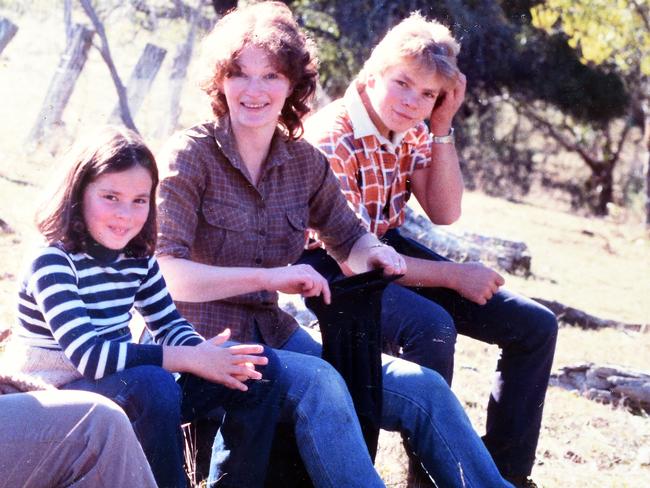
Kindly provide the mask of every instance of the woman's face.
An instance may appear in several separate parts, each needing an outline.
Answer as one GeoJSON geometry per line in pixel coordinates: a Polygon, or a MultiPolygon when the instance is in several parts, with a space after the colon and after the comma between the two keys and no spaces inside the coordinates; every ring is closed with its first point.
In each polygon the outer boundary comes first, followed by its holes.
{"type": "Polygon", "coordinates": [[[230,118],[235,133],[245,130],[255,130],[268,129],[272,132],[277,125],[280,112],[291,89],[289,79],[275,68],[264,49],[253,46],[245,46],[237,59],[238,70],[232,73],[224,79],[223,89],[228,105],[230,118]]]}
{"type": "Polygon", "coordinates": [[[110,249],[117,250],[123,249],[142,229],[148,217],[150,205],[150,198],[153,182],[149,171],[141,166],[137,165],[127,170],[114,173],[106,173],[98,177],[86,187],[83,196],[83,216],[84,222],[92,238],[100,244],[110,249]]]}

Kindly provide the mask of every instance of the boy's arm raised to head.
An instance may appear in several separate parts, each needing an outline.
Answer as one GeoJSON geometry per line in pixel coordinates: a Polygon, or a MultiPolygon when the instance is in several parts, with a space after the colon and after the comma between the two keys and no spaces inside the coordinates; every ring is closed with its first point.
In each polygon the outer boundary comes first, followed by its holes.
{"type": "MultiPolygon", "coordinates": [[[[451,224],[460,217],[462,195],[464,186],[457,152],[453,142],[437,143],[433,140],[429,145],[431,149],[427,161],[424,166],[414,172],[412,176],[412,192],[432,222],[441,225],[451,224]]],[[[466,80],[464,75],[460,74],[453,89],[443,94],[444,98],[441,103],[435,105],[430,116],[431,135],[441,137],[449,135],[451,131],[453,118],[462,104],[465,94],[466,80]]]]}

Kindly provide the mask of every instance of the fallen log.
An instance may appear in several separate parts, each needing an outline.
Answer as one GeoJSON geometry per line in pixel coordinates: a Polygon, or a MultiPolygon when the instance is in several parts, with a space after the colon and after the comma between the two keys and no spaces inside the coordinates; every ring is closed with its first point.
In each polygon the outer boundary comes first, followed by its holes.
{"type": "Polygon", "coordinates": [[[568,390],[577,391],[584,397],[606,404],[626,407],[634,414],[650,413],[650,374],[634,371],[611,365],[599,366],[591,363],[564,367],[552,374],[550,384],[554,386],[559,386],[568,390]]]}
{"type": "Polygon", "coordinates": [[[556,301],[539,298],[532,299],[549,308],[557,317],[560,322],[565,324],[579,327],[588,330],[597,330],[605,328],[610,328],[638,332],[648,332],[650,329],[650,324],[644,324],[626,323],[608,319],[603,319],[589,314],[583,311],[563,304],[556,301]]]}
{"type": "Polygon", "coordinates": [[[458,262],[477,261],[493,266],[509,273],[527,276],[531,275],[531,256],[527,245],[523,242],[465,232],[456,231],[449,228],[434,225],[425,216],[416,214],[413,210],[406,207],[406,220],[401,229],[402,234],[415,240],[423,245],[448,258],[458,262]]]}

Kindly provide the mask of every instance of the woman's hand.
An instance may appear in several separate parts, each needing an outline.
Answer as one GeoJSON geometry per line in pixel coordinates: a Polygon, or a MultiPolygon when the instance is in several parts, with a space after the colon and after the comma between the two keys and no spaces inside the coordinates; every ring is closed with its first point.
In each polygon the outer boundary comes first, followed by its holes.
{"type": "Polygon", "coordinates": [[[366,233],[359,238],[354,244],[346,262],[340,264],[341,268],[346,275],[358,274],[378,268],[383,269],[386,275],[405,274],[407,270],[407,267],[403,257],[396,252],[393,248],[380,242],[377,237],[370,233],[366,233]]]}
{"type": "Polygon", "coordinates": [[[382,268],[385,275],[400,275],[405,274],[407,270],[407,266],[404,258],[391,247],[383,244],[379,244],[369,247],[367,254],[367,261],[368,269],[382,268]]]}
{"type": "Polygon", "coordinates": [[[264,288],[270,291],[277,291],[288,294],[300,294],[304,297],[309,297],[323,295],[323,299],[326,304],[331,303],[331,296],[329,286],[326,279],[316,271],[310,265],[302,264],[273,268],[265,270],[266,276],[264,280],[265,285],[264,288]]]}
{"type": "Polygon", "coordinates": [[[192,348],[193,351],[188,371],[207,380],[224,385],[229,388],[245,391],[249,388],[243,382],[250,380],[258,380],[262,378],[261,373],[255,370],[255,365],[267,365],[268,359],[264,356],[259,356],[263,351],[263,345],[245,344],[221,347],[230,337],[230,330],[227,329],[218,335],[192,348]]]}
{"type": "Polygon", "coordinates": [[[466,76],[460,72],[452,88],[439,95],[439,97],[443,97],[442,101],[435,104],[430,115],[430,127],[433,134],[439,136],[443,136],[448,134],[451,127],[453,118],[462,104],[464,100],[466,88],[466,76]]]}

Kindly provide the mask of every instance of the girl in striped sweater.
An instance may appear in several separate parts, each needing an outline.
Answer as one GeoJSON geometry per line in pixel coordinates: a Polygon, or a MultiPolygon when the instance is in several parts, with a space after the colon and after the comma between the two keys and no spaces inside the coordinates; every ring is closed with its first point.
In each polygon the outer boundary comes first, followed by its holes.
{"type": "Polygon", "coordinates": [[[282,400],[281,367],[272,352],[259,345],[236,345],[228,343],[229,331],[205,341],[177,312],[153,254],[156,242],[156,217],[155,194],[158,176],[154,157],[137,134],[124,129],[107,128],[77,153],[62,185],[46,209],[38,215],[36,224],[48,243],[37,252],[19,288],[17,341],[24,347],[23,371],[45,379],[63,389],[94,391],[112,399],[127,412],[159,486],[186,486],[180,425],[223,405],[228,417],[216,440],[226,454],[215,466],[224,486],[261,486],[276,419],[282,400]],[[133,343],[129,326],[133,307],[142,315],[156,343],[147,345],[133,343]],[[171,373],[181,373],[177,382],[171,373]]]}
{"type": "Polygon", "coordinates": [[[311,357],[313,367],[286,374],[287,367],[269,347],[231,344],[228,330],[206,341],[176,310],[153,254],[156,242],[156,208],[154,199],[158,178],[154,157],[137,134],[122,128],[107,128],[78,152],[55,196],[37,217],[37,226],[47,241],[32,260],[19,289],[17,337],[24,354],[19,370],[67,390],[85,390],[102,394],[119,404],[128,416],[160,487],[186,487],[180,424],[208,415],[218,406],[227,411],[221,428],[214,440],[209,486],[258,488],[263,486],[277,420],[288,421],[304,441],[298,446],[315,487],[357,486],[372,487],[384,486],[370,459],[346,384],[330,364],[311,357]],[[133,344],[129,325],[133,307],[143,316],[155,344],[133,344]]]}

